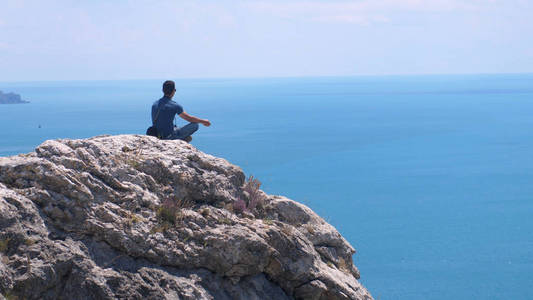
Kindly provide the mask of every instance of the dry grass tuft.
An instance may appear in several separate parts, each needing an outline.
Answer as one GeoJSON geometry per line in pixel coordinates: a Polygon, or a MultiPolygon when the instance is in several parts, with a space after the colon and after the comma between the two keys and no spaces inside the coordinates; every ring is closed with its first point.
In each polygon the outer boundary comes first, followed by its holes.
{"type": "Polygon", "coordinates": [[[26,238],[24,241],[25,245],[30,246],[35,244],[36,242],[36,240],[30,238],[26,238]]]}
{"type": "Polygon", "coordinates": [[[160,223],[168,223],[174,225],[180,221],[183,217],[181,210],[185,208],[191,207],[191,204],[187,201],[180,199],[175,200],[171,199],[166,199],[157,209],[156,214],[157,218],[160,223]]]}
{"type": "Polygon", "coordinates": [[[126,215],[126,225],[131,226],[129,227],[134,226],[132,225],[144,221],[144,218],[135,213],[130,212],[128,211],[126,215]]]}
{"type": "Polygon", "coordinates": [[[192,204],[190,202],[179,199],[175,200],[170,198],[163,201],[162,204],[156,207],[156,216],[159,224],[153,227],[150,232],[152,233],[159,232],[163,232],[169,229],[183,220],[183,209],[192,207],[192,204]]]}
{"type": "Polygon", "coordinates": [[[260,190],[261,182],[257,179],[252,176],[250,176],[247,180],[243,186],[242,190],[246,200],[239,198],[233,204],[233,211],[238,212],[252,212],[258,208],[262,208],[264,204],[265,199],[264,195],[260,190]]]}
{"type": "Polygon", "coordinates": [[[167,223],[161,223],[163,224],[159,224],[151,228],[150,233],[152,234],[160,232],[164,232],[171,228],[171,225],[167,223]]]}
{"type": "Polygon", "coordinates": [[[218,220],[220,221],[220,222],[227,225],[233,225],[233,221],[229,218],[228,217],[224,217],[218,220]]]}
{"type": "Polygon", "coordinates": [[[339,261],[338,266],[340,270],[346,273],[351,273],[348,264],[343,258],[339,258],[339,261]]]}
{"type": "Polygon", "coordinates": [[[292,227],[293,226],[287,225],[283,225],[285,226],[282,226],[281,230],[284,234],[288,236],[292,235],[293,232],[292,227]]]}
{"type": "Polygon", "coordinates": [[[262,220],[264,224],[269,225],[273,225],[274,223],[272,219],[268,218],[265,218],[262,220]]]}
{"type": "Polygon", "coordinates": [[[210,214],[210,210],[207,208],[203,208],[200,210],[200,214],[205,218],[207,218],[210,214]]]}
{"type": "Polygon", "coordinates": [[[5,253],[9,248],[9,243],[11,239],[9,238],[4,238],[6,239],[1,239],[0,242],[0,252],[5,253]]]}

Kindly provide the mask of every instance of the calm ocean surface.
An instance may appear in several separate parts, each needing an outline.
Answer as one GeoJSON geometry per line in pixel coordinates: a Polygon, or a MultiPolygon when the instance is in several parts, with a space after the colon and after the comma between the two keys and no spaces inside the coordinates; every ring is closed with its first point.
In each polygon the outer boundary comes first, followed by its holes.
{"type": "MultiPolygon", "coordinates": [[[[473,75],[469,76],[428,76],[386,77],[177,80],[177,100],[189,113],[209,119],[213,124],[210,128],[202,127],[194,137],[193,144],[203,151],[229,160],[260,179],[266,192],[284,195],[308,205],[340,230],[356,249],[355,263],[360,269],[363,283],[377,299],[533,299],[533,75],[473,75]]],[[[0,105],[0,156],[29,152],[46,139],[63,138],[84,138],[102,134],[143,133],[150,123],[149,110],[151,103],[160,97],[161,81],[84,81],[80,82],[48,82],[0,83],[0,91],[18,93],[32,103],[23,105],[0,105]]]]}

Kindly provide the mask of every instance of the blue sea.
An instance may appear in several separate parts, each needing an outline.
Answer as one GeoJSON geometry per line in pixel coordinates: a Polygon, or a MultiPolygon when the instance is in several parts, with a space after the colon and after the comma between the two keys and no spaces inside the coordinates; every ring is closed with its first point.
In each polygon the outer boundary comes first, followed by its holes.
{"type": "MultiPolygon", "coordinates": [[[[177,101],[191,114],[210,119],[212,126],[208,128],[201,126],[192,143],[204,152],[225,158],[261,180],[265,191],[272,194],[281,194],[308,205],[337,228],[357,250],[354,259],[362,274],[361,281],[377,299],[533,299],[533,75],[483,75],[291,78],[261,79],[199,79],[177,80],[177,101]]],[[[162,80],[144,81],[89,81],[0,83],[0,91],[20,93],[30,104],[0,106],[0,157],[29,152],[45,140],[59,138],[84,138],[105,134],[143,134],[150,123],[150,105],[160,97],[162,80]]]]}

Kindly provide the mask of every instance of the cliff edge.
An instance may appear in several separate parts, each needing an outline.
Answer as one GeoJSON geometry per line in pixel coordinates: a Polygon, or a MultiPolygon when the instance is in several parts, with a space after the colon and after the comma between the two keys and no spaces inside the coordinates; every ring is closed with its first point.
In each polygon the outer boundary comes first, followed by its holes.
{"type": "Polygon", "coordinates": [[[0,158],[0,291],[6,299],[311,299],[373,299],[367,290],[357,281],[359,273],[352,261],[353,248],[335,229],[307,207],[284,197],[267,195],[256,189],[255,180],[247,181],[241,169],[222,159],[204,153],[183,141],[163,141],[147,136],[121,135],[117,136],[102,136],[80,140],[49,140],[40,145],[32,153],[0,158]]]}

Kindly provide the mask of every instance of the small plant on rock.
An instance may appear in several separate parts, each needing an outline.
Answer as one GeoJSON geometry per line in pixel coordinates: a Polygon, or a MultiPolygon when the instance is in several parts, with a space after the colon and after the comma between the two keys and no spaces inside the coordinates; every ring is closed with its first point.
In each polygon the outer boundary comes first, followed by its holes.
{"type": "Polygon", "coordinates": [[[243,190],[248,199],[248,209],[252,211],[257,207],[261,207],[263,204],[264,200],[264,196],[261,192],[260,190],[261,182],[257,179],[252,176],[250,176],[244,186],[243,190]]]}
{"type": "Polygon", "coordinates": [[[262,220],[264,224],[269,225],[273,225],[274,223],[272,219],[268,218],[265,218],[262,220]]]}
{"type": "Polygon", "coordinates": [[[28,238],[24,239],[24,241],[25,245],[30,246],[36,243],[36,240],[29,238],[28,238]]]}
{"type": "Polygon", "coordinates": [[[126,215],[126,219],[125,224],[130,227],[137,223],[141,222],[144,219],[135,213],[131,212],[127,212],[126,215]]]}
{"type": "Polygon", "coordinates": [[[236,212],[243,212],[248,211],[247,205],[246,202],[239,197],[239,198],[236,199],[238,200],[234,202],[233,206],[233,210],[236,212]]]}
{"type": "Polygon", "coordinates": [[[168,223],[162,223],[160,224],[155,226],[150,229],[150,233],[152,234],[160,232],[164,232],[168,230],[169,229],[171,225],[168,223]]]}
{"type": "Polygon", "coordinates": [[[1,253],[7,252],[7,251],[9,247],[10,238],[4,238],[6,239],[1,239],[0,242],[0,252],[3,252],[1,253]]]}
{"type": "Polygon", "coordinates": [[[153,227],[150,231],[151,233],[162,232],[166,231],[174,225],[178,223],[182,219],[181,209],[185,207],[186,203],[181,200],[165,199],[160,205],[156,207],[156,216],[159,224],[153,227]]]}
{"type": "Polygon", "coordinates": [[[163,201],[156,209],[156,214],[159,225],[158,225],[151,229],[151,233],[159,232],[163,232],[170,228],[174,225],[178,223],[184,217],[181,211],[183,208],[190,207],[190,203],[186,201],[180,200],[174,200],[169,198],[163,201]]]}
{"type": "Polygon", "coordinates": [[[210,214],[210,210],[208,208],[204,208],[200,210],[200,214],[205,218],[207,218],[210,214]]]}
{"type": "Polygon", "coordinates": [[[350,273],[350,270],[349,265],[343,258],[339,258],[339,261],[338,266],[340,270],[346,273],[350,273]]]}
{"type": "Polygon", "coordinates": [[[220,222],[227,225],[233,225],[233,223],[231,219],[227,217],[222,217],[224,218],[219,219],[220,222]]]}
{"type": "Polygon", "coordinates": [[[285,235],[290,236],[292,235],[292,226],[288,225],[283,225],[281,229],[281,230],[285,235]]]}
{"type": "Polygon", "coordinates": [[[176,224],[179,218],[180,210],[183,206],[181,200],[175,201],[171,199],[165,199],[162,203],[157,209],[156,215],[158,219],[161,223],[165,223],[176,224]]]}
{"type": "Polygon", "coordinates": [[[257,208],[259,208],[263,206],[265,198],[263,193],[260,190],[261,182],[257,179],[252,176],[250,176],[243,186],[243,193],[247,201],[239,197],[233,204],[233,208],[235,212],[253,212],[257,208]]]}
{"type": "Polygon", "coordinates": [[[313,234],[315,234],[315,230],[313,226],[310,224],[306,224],[305,227],[307,229],[308,233],[315,235],[313,234]]]}
{"type": "Polygon", "coordinates": [[[12,293],[8,291],[4,296],[5,299],[8,300],[17,300],[20,298],[14,294],[12,294],[12,293]]]}

